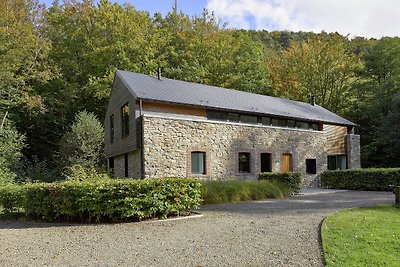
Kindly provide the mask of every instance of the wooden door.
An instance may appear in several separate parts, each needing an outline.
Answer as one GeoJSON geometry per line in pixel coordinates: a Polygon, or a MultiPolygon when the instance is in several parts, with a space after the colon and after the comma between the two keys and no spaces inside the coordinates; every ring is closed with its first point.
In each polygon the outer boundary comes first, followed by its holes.
{"type": "Polygon", "coordinates": [[[284,172],[289,172],[293,171],[293,166],[292,155],[290,154],[283,154],[282,156],[281,167],[281,171],[284,172]]]}

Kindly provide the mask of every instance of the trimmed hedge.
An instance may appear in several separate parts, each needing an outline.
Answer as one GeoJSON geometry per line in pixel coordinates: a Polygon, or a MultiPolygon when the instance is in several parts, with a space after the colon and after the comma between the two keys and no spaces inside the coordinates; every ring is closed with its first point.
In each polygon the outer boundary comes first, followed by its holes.
{"type": "MultiPolygon", "coordinates": [[[[72,181],[56,183],[40,183],[21,186],[23,200],[15,204],[22,206],[16,208],[23,208],[28,216],[49,221],[77,221],[88,222],[132,220],[139,220],[159,217],[164,219],[168,216],[188,213],[193,209],[198,208],[201,202],[201,182],[191,179],[166,178],[166,179],[126,180],[118,180],[87,182],[80,182],[72,181]]],[[[3,189],[0,193],[0,198],[13,194],[3,189]]]]}
{"type": "Polygon", "coordinates": [[[326,171],[321,174],[321,183],[322,187],[327,188],[341,189],[356,190],[379,191],[392,191],[394,186],[400,186],[400,168],[390,168],[386,169],[380,168],[382,169],[364,169],[344,170],[326,171]]]}
{"type": "Polygon", "coordinates": [[[202,182],[202,193],[204,201],[204,204],[214,204],[238,201],[242,201],[257,200],[271,198],[283,198],[291,193],[288,187],[279,182],[274,181],[234,180],[229,180],[227,181],[206,181],[202,182]]]}
{"type": "Polygon", "coordinates": [[[4,210],[6,214],[19,211],[24,207],[25,199],[25,190],[24,186],[22,186],[14,184],[8,184],[10,185],[6,185],[0,186],[0,205],[4,210]]]}
{"type": "Polygon", "coordinates": [[[266,172],[262,173],[259,173],[258,179],[261,180],[266,180],[277,181],[281,182],[286,185],[290,189],[292,193],[296,194],[300,192],[301,188],[302,181],[300,173],[290,172],[266,172]]]}

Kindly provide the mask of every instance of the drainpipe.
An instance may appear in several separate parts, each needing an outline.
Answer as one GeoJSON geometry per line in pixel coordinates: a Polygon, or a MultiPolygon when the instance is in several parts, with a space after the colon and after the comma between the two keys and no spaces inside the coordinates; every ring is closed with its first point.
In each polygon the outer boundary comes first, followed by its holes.
{"type": "Polygon", "coordinates": [[[139,109],[140,131],[139,137],[140,143],[139,142],[140,148],[140,159],[141,171],[141,175],[140,175],[143,180],[144,177],[144,172],[145,174],[144,167],[144,154],[143,139],[144,135],[143,124],[143,106],[142,99],[139,98],[139,109]]]}

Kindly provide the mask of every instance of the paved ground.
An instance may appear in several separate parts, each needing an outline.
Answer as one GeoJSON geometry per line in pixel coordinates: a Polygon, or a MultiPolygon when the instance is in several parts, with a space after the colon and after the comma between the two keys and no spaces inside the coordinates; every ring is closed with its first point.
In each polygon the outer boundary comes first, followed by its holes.
{"type": "Polygon", "coordinates": [[[203,217],[176,221],[93,225],[68,225],[37,223],[28,223],[12,221],[0,221],[0,266],[322,266],[323,262],[319,242],[319,227],[324,217],[333,212],[346,208],[393,202],[393,194],[388,192],[369,192],[310,190],[305,190],[303,194],[286,199],[204,206],[201,210],[203,217]]]}

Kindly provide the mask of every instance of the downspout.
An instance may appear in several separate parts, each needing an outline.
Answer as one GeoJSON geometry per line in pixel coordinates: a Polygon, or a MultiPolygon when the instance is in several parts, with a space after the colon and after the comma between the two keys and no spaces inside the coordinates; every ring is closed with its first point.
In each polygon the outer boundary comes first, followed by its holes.
{"type": "Polygon", "coordinates": [[[144,156],[144,152],[143,139],[144,135],[143,120],[143,106],[142,99],[139,98],[139,109],[140,127],[140,155],[141,173],[141,178],[143,179],[145,175],[145,171],[144,169],[145,165],[144,156]]]}

